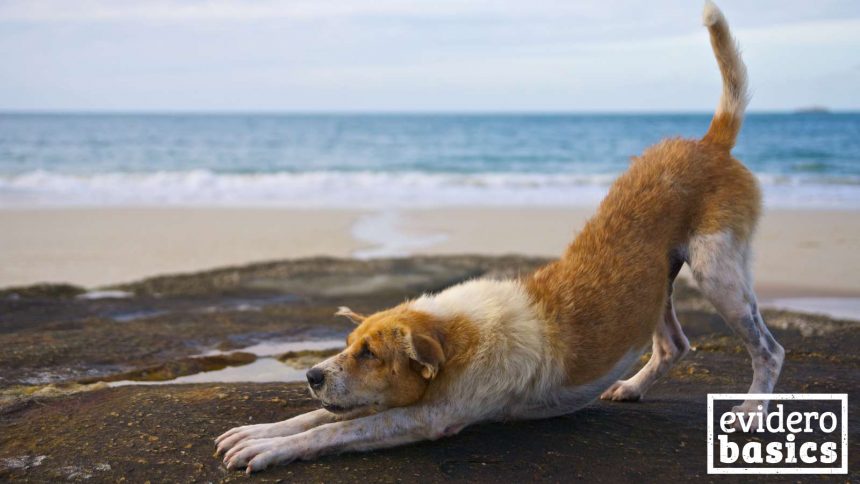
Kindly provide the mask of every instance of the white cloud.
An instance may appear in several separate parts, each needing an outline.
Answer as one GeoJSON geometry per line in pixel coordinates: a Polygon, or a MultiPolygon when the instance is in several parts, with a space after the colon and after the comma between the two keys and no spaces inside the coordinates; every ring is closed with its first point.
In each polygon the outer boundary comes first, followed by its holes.
{"type": "Polygon", "coordinates": [[[209,19],[246,20],[282,18],[307,18],[357,16],[453,17],[467,15],[500,15],[509,17],[535,14],[573,15],[590,18],[605,17],[607,11],[612,11],[612,3],[624,3],[613,0],[600,3],[553,1],[541,0],[528,3],[514,0],[440,0],[426,1],[384,0],[222,0],[200,1],[166,0],[133,1],[125,0],[17,0],[0,3],[0,20],[13,21],[66,21],[147,20],[204,20],[209,19]]]}
{"type": "MultiPolygon", "coordinates": [[[[14,109],[331,110],[709,110],[718,94],[719,78],[699,16],[700,2],[616,0],[604,1],[402,1],[325,0],[291,2],[263,0],[172,1],[78,0],[0,0],[0,108],[14,109]]],[[[804,104],[820,104],[838,108],[860,108],[857,61],[860,56],[860,2],[831,0],[785,2],[725,0],[721,2],[742,44],[756,90],[753,109],[791,109],[804,104]]]]}
{"type": "MultiPolygon", "coordinates": [[[[512,18],[576,18],[582,20],[601,20],[616,22],[630,19],[644,24],[653,23],[670,14],[688,10],[700,11],[702,2],[681,2],[670,0],[653,0],[649,2],[634,0],[573,1],[565,0],[385,0],[0,0],[0,21],[25,21],[29,22],[56,21],[163,20],[228,20],[239,21],[284,18],[348,17],[353,16],[458,17],[470,16],[512,18]]],[[[755,2],[727,0],[718,2],[754,24],[757,19],[777,21],[860,15],[860,7],[855,0],[821,0],[815,1],[759,0],[755,2]]]]}

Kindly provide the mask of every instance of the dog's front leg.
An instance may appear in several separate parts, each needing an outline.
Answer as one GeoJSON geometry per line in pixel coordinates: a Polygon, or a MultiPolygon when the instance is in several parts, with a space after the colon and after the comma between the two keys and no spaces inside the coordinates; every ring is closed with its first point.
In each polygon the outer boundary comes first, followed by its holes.
{"type": "Polygon", "coordinates": [[[293,436],[247,440],[234,447],[226,454],[224,461],[228,469],[245,467],[248,473],[261,470],[273,465],[288,463],[297,459],[308,460],[325,454],[349,451],[359,451],[390,447],[426,439],[436,438],[452,433],[451,429],[461,430],[462,425],[450,425],[445,423],[451,420],[437,417],[442,413],[423,407],[406,407],[388,410],[378,414],[351,420],[326,424],[293,436]]]}
{"type": "Polygon", "coordinates": [[[233,428],[222,434],[215,440],[218,455],[229,450],[241,442],[246,440],[288,436],[301,433],[317,426],[334,422],[349,416],[339,416],[324,409],[319,409],[280,422],[264,424],[247,425],[233,428]]]}

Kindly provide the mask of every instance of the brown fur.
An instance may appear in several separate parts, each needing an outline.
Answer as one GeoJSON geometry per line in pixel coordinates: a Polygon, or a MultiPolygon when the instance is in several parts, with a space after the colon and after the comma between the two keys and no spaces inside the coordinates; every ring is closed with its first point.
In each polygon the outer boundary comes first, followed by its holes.
{"type": "MultiPolygon", "coordinates": [[[[443,363],[445,368],[445,381],[457,376],[458,370],[470,360],[474,351],[477,334],[472,324],[464,317],[441,321],[426,313],[413,310],[403,305],[368,316],[348,337],[343,367],[349,378],[359,382],[362,388],[371,389],[379,395],[380,403],[387,407],[398,407],[413,404],[423,398],[430,380],[434,379],[443,363]],[[375,357],[373,358],[360,357],[365,342],[375,357]]],[[[437,382],[436,389],[444,387],[444,382],[437,382]]]]}
{"type": "Polygon", "coordinates": [[[571,385],[587,382],[603,374],[627,351],[647,344],[666,304],[670,252],[683,244],[693,235],[728,230],[743,241],[750,237],[759,214],[760,196],[754,176],[721,145],[703,141],[673,139],[660,143],[633,160],[628,171],[615,182],[597,212],[567,249],[563,258],[537,271],[527,282],[528,291],[538,303],[546,320],[554,324],[558,338],[554,343],[565,356],[565,365],[571,385]]]}
{"type": "Polygon", "coordinates": [[[720,71],[723,83],[723,92],[714,117],[707,133],[703,139],[707,142],[724,148],[728,150],[732,148],[742,125],[743,113],[748,100],[748,95],[746,89],[746,68],[739,55],[739,49],[721,12],[715,8],[706,10],[705,24],[708,28],[711,43],[720,71]]]}
{"type": "Polygon", "coordinates": [[[740,130],[742,120],[730,113],[719,113],[713,118],[708,131],[704,138],[707,142],[728,148],[733,148],[737,134],[740,130]]]}

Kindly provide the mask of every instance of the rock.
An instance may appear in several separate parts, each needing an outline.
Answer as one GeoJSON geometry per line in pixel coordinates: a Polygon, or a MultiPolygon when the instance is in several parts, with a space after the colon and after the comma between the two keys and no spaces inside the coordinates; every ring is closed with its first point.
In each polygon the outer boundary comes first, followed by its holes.
{"type": "MultiPolygon", "coordinates": [[[[154,380],[254,361],[254,354],[236,352],[214,357],[193,357],[213,348],[238,349],[264,340],[342,337],[354,326],[332,314],[342,304],[361,312],[371,312],[464,279],[486,274],[503,277],[524,273],[543,262],[537,258],[457,256],[362,261],[321,258],[259,264],[186,275],[155,278],[107,289],[131,292],[133,297],[101,299],[74,298],[74,289],[20,288],[0,299],[0,469],[0,481],[223,482],[244,479],[244,474],[225,470],[213,455],[213,438],[233,426],[282,420],[317,408],[303,384],[206,384],[108,387],[100,382],[134,378],[154,380]],[[145,314],[122,322],[116,315],[145,314]]],[[[661,478],[684,480],[706,476],[705,419],[707,393],[745,392],[751,377],[749,357],[700,295],[681,281],[676,288],[679,318],[697,351],[691,352],[638,403],[597,402],[572,415],[546,420],[475,425],[452,437],[388,450],[328,457],[271,469],[256,478],[265,481],[311,482],[482,481],[508,482],[580,480],[614,482],[661,478]]],[[[860,387],[859,325],[795,313],[765,311],[765,318],[774,320],[774,334],[788,351],[777,392],[842,393],[860,387]]],[[[858,480],[860,427],[855,425],[860,406],[849,397],[849,473],[845,481],[858,480]]],[[[296,351],[278,357],[287,364],[305,368],[332,351],[296,351]]]]}
{"type": "Polygon", "coordinates": [[[13,287],[0,290],[0,300],[4,299],[15,300],[24,298],[29,299],[64,299],[73,298],[86,293],[86,289],[81,287],[68,284],[49,284],[45,283],[28,286],[13,287]]]}
{"type": "Polygon", "coordinates": [[[276,359],[296,369],[305,369],[310,368],[325,359],[340,352],[344,348],[333,348],[322,350],[313,350],[293,351],[281,354],[276,357],[276,359]]]}

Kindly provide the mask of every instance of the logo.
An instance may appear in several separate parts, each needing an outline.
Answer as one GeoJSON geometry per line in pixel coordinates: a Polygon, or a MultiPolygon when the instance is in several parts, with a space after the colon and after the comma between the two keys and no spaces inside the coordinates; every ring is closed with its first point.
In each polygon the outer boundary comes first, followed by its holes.
{"type": "Polygon", "coordinates": [[[707,474],[847,474],[848,451],[847,394],[709,394],[707,404],[707,474]],[[745,400],[770,400],[769,411],[764,415],[761,405],[753,412],[733,412],[731,407],[745,400]]]}

